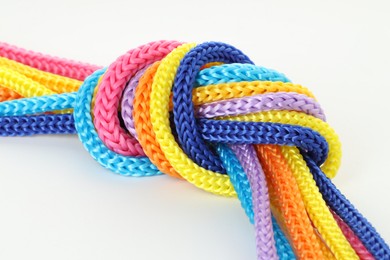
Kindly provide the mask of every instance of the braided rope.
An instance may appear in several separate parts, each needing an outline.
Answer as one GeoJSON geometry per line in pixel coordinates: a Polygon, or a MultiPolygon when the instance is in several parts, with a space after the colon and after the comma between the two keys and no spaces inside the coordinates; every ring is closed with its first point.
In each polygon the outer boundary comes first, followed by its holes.
{"type": "Polygon", "coordinates": [[[39,70],[48,72],[70,78],[78,80],[84,80],[87,76],[91,74],[95,71],[101,67],[98,66],[60,58],[42,54],[37,52],[29,51],[25,50],[25,49],[10,45],[6,43],[0,42],[0,56],[26,65],[39,70]]]}
{"type": "Polygon", "coordinates": [[[91,114],[92,95],[97,85],[99,79],[103,74],[105,70],[98,70],[86,79],[81,87],[76,100],[76,105],[74,109],[74,116],[76,124],[77,133],[86,150],[90,153],[93,158],[98,161],[101,165],[114,172],[122,175],[131,176],[149,176],[161,174],[153,164],[149,160],[147,157],[140,157],[124,156],[114,152],[107,148],[99,137],[94,125],[91,114]]]}
{"type": "Polygon", "coordinates": [[[298,187],[291,171],[283,157],[278,156],[278,147],[270,146],[256,146],[257,151],[265,173],[274,205],[278,208],[282,215],[285,223],[286,228],[295,250],[299,258],[304,259],[324,259],[323,255],[316,237],[314,230],[311,225],[310,220],[306,213],[304,205],[298,187]]]}
{"type": "Polygon", "coordinates": [[[0,101],[5,101],[18,99],[22,97],[22,96],[17,93],[16,92],[4,87],[3,88],[0,84],[0,101]]]}
{"type": "Polygon", "coordinates": [[[257,241],[257,250],[259,258],[270,259],[274,259],[276,251],[274,248],[274,243],[271,216],[270,204],[267,184],[265,175],[260,163],[256,156],[256,152],[252,145],[231,145],[230,148],[232,149],[243,168],[245,173],[247,173],[251,188],[253,191],[252,195],[253,205],[253,210],[255,213],[255,225],[257,241]]]}
{"type": "Polygon", "coordinates": [[[349,259],[357,258],[355,252],[343,234],[324,201],[306,164],[298,149],[294,147],[282,147],[280,152],[286,160],[295,178],[308,214],[315,227],[334,255],[338,259],[348,258],[349,259]]]}
{"type": "Polygon", "coordinates": [[[11,60],[1,57],[0,58],[0,67],[4,67],[15,71],[45,86],[53,91],[57,93],[63,93],[77,91],[82,83],[81,81],[50,73],[38,70],[11,60]]]}
{"type": "MultiPolygon", "coordinates": [[[[161,150],[160,145],[156,142],[151,143],[150,140],[155,140],[155,135],[150,119],[149,111],[150,109],[150,95],[152,80],[158,67],[161,62],[156,62],[146,70],[139,83],[135,91],[134,106],[134,124],[136,127],[135,131],[138,137],[138,140],[143,148],[145,153],[150,159],[153,164],[157,166],[160,171],[172,176],[181,178],[180,174],[170,165],[165,156],[161,150]]],[[[121,113],[124,118],[130,118],[130,116],[125,113],[121,113]]],[[[131,128],[127,128],[131,133],[131,128]]]]}
{"type": "Polygon", "coordinates": [[[316,131],[325,138],[329,147],[329,152],[326,160],[321,166],[322,171],[328,175],[331,179],[335,176],[341,163],[341,145],[339,140],[333,129],[326,123],[319,119],[305,114],[301,112],[289,111],[268,111],[264,112],[260,112],[249,114],[235,116],[225,117],[218,118],[222,120],[227,120],[249,122],[269,122],[303,126],[303,127],[307,127],[316,131]]]}
{"type": "Polygon", "coordinates": [[[248,156],[247,151],[248,145],[242,146],[232,146],[239,158],[236,157],[232,150],[223,145],[218,145],[217,151],[225,168],[227,171],[233,184],[237,191],[243,191],[238,194],[239,198],[251,221],[255,223],[256,231],[258,259],[276,259],[276,250],[279,257],[283,260],[283,256],[290,256],[286,259],[292,259],[293,253],[291,248],[283,236],[281,237],[280,233],[273,232],[273,229],[280,230],[280,229],[271,216],[267,185],[262,171],[255,173],[257,167],[250,161],[247,160],[248,156]],[[243,185],[252,186],[253,193],[252,195],[251,188],[245,189],[239,187],[243,185]],[[240,162],[246,162],[242,167],[240,162]],[[247,178],[246,172],[250,173],[247,178]],[[276,245],[275,241],[280,241],[276,245]]]}
{"type": "Polygon", "coordinates": [[[311,159],[304,155],[305,160],[315,180],[324,199],[332,210],[347,224],[361,241],[370,253],[377,259],[390,259],[390,249],[389,247],[372,226],[354,207],[326,176],[311,159]]]}
{"type": "Polygon", "coordinates": [[[360,259],[366,259],[368,260],[375,259],[369,251],[368,253],[368,251],[363,244],[355,234],[350,228],[337,214],[332,211],[332,214],[337,223],[340,227],[345,236],[351,244],[351,245],[360,259]]]}
{"type": "Polygon", "coordinates": [[[75,104],[78,93],[74,91],[73,93],[59,94],[48,95],[30,98],[23,98],[16,100],[0,102],[0,114],[3,116],[13,116],[26,115],[58,110],[67,110],[75,107],[75,104]]]}
{"type": "Polygon", "coordinates": [[[8,116],[0,117],[0,136],[27,136],[39,134],[73,134],[77,133],[75,127],[75,122],[73,116],[69,114],[62,115],[46,115],[24,116],[8,116]]]}
{"type": "Polygon", "coordinates": [[[227,44],[211,42],[198,45],[167,41],[159,41],[136,48],[121,56],[105,71],[96,66],[50,57],[0,43],[0,102],[0,125],[0,136],[46,134],[77,134],[87,150],[100,164],[114,172],[128,176],[151,176],[166,173],[186,180],[207,191],[226,196],[238,196],[246,213],[255,227],[258,259],[361,259],[390,259],[390,249],[371,225],[334,186],[326,176],[334,177],[340,164],[341,147],[337,136],[325,121],[324,113],[311,92],[302,86],[291,83],[283,74],[267,68],[255,66],[242,52],[227,44]],[[74,108],[73,114],[40,114],[50,112],[69,113],[74,108]]]}
{"type": "Polygon", "coordinates": [[[101,83],[97,92],[94,113],[95,118],[94,123],[99,136],[108,148],[120,154],[127,155],[144,155],[142,148],[136,140],[130,136],[121,128],[117,112],[121,96],[127,82],[138,70],[150,64],[163,58],[176,47],[181,43],[174,41],[161,41],[147,44],[132,50],[120,57],[113,63],[109,67],[103,77],[101,83]]]}
{"type": "Polygon", "coordinates": [[[218,158],[212,153],[199,135],[197,134],[195,122],[194,107],[191,98],[192,89],[197,75],[201,67],[210,62],[239,63],[248,63],[252,64],[252,62],[245,54],[231,46],[219,43],[206,43],[195,47],[187,53],[181,61],[176,73],[173,89],[174,115],[175,124],[179,139],[182,148],[196,164],[200,165],[206,169],[217,172],[224,173],[224,170],[218,158]]]}
{"type": "Polygon", "coordinates": [[[218,66],[213,66],[206,70],[201,70],[196,77],[195,87],[211,85],[231,82],[252,81],[262,81],[283,82],[287,83],[289,81],[287,77],[279,72],[268,68],[258,66],[254,66],[250,64],[232,63],[234,64],[222,64],[218,66]]]}
{"type": "Polygon", "coordinates": [[[48,95],[55,94],[55,92],[49,89],[37,82],[27,77],[20,73],[5,67],[0,67],[0,85],[4,87],[8,88],[14,91],[20,95],[26,97],[30,97],[48,95]]]}
{"type": "Polygon", "coordinates": [[[325,115],[318,103],[313,99],[301,94],[282,92],[278,92],[280,93],[256,95],[249,97],[238,98],[226,100],[205,104],[195,108],[195,113],[196,117],[202,117],[211,118],[225,116],[230,116],[253,113],[260,111],[279,110],[300,111],[325,121],[325,115]]]}
{"type": "Polygon", "coordinates": [[[125,89],[123,93],[121,104],[121,112],[122,118],[126,127],[130,134],[138,140],[139,140],[135,129],[133,115],[133,106],[135,95],[136,86],[138,85],[140,78],[144,75],[146,70],[149,67],[145,67],[137,72],[130,80],[125,89]]]}

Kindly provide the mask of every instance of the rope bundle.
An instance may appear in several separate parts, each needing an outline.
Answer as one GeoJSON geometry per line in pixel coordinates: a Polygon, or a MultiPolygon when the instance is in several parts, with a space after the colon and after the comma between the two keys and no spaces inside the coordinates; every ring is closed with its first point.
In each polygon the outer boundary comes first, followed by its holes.
{"type": "Polygon", "coordinates": [[[138,47],[121,56],[107,68],[56,58],[24,50],[4,43],[0,43],[0,135],[7,136],[46,134],[77,134],[91,156],[105,167],[119,174],[130,176],[152,176],[164,173],[185,180],[206,191],[225,196],[238,196],[247,215],[255,227],[258,259],[390,259],[390,248],[371,225],[328,179],[334,177],[340,165],[341,145],[335,132],[326,122],[324,112],[312,93],[307,89],[291,82],[282,74],[273,70],[257,66],[241,51],[225,43],[209,42],[198,45],[169,41],[157,41],[138,47]]]}

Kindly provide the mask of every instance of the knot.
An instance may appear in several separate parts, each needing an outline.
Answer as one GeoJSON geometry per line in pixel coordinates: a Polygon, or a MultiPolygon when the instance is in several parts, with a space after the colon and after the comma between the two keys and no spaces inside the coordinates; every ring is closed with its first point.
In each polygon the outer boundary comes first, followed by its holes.
{"type": "MultiPolygon", "coordinates": [[[[222,91],[227,84],[231,87],[247,80],[246,84],[256,81],[278,78],[287,81],[284,76],[274,71],[255,67],[243,53],[229,45],[218,43],[206,43],[195,47],[195,44],[184,44],[172,51],[167,57],[148,68],[140,79],[135,93],[133,114],[136,133],[146,154],[162,172],[185,179],[206,190],[225,195],[234,192],[228,176],[224,175],[226,168],[231,169],[227,163],[233,157],[225,158],[224,165],[211,148],[218,146],[221,159],[225,153],[219,143],[230,144],[244,168],[242,175],[248,174],[250,184],[246,184],[247,188],[240,187],[246,178],[240,178],[235,187],[237,191],[251,190],[262,173],[260,162],[256,167],[251,167],[257,159],[256,152],[249,144],[271,144],[297,146],[318,165],[323,164],[329,151],[326,138],[306,126],[317,122],[313,115],[317,115],[322,123],[325,117],[321,108],[315,100],[302,94],[285,92],[252,97],[238,98],[232,100],[221,97],[214,102],[212,94],[206,102],[200,98],[202,90],[206,92],[212,87],[222,91]],[[206,68],[200,73],[201,69],[214,62],[235,63],[232,69],[251,66],[252,73],[245,74],[240,78],[240,73],[225,82],[219,76],[209,80],[210,86],[201,84],[207,77],[206,70],[229,70],[229,65],[206,68]],[[294,125],[282,124],[289,122],[272,120],[284,111],[285,115],[292,113],[293,117],[302,113],[304,119],[297,119],[303,123],[294,125]],[[222,111],[217,115],[219,109],[212,108],[229,107],[246,102],[250,105],[236,110],[232,109],[228,112],[222,111]],[[262,118],[263,110],[270,113],[274,110],[279,111],[266,119],[262,118]],[[245,116],[254,115],[256,120],[245,120],[245,116]],[[173,92],[173,105],[170,105],[171,92],[173,92]],[[173,119],[168,110],[173,107],[173,119]],[[195,107],[193,103],[199,103],[200,107],[195,107]],[[246,168],[243,163],[249,160],[246,168]],[[224,85],[217,85],[223,81],[224,85]],[[199,98],[196,102],[194,96],[199,98]]],[[[271,225],[262,225],[253,219],[265,218],[264,222],[271,223],[269,208],[265,196],[259,204],[263,207],[260,211],[262,215],[252,216],[256,207],[250,205],[252,194],[238,193],[248,215],[257,225],[260,236],[259,241],[273,241],[273,237],[269,237],[271,225]]],[[[298,203],[289,203],[285,198],[278,196],[283,202],[291,205],[281,209],[283,214],[300,216],[299,227],[300,231],[290,229],[291,233],[302,232],[315,239],[315,233],[311,226],[309,219],[305,217],[305,207],[298,203]],[[286,209],[292,207],[299,210],[286,209]]],[[[323,256],[318,245],[298,239],[295,244],[305,245],[307,249],[300,252],[300,257],[321,259],[323,256]]],[[[265,259],[274,259],[276,249],[268,246],[258,249],[265,259]]],[[[269,154],[273,150],[258,146],[259,157],[269,154]]],[[[270,158],[264,157],[262,163],[271,166],[280,162],[268,162],[270,158]]],[[[258,186],[267,194],[264,178],[258,186]]],[[[284,178],[267,173],[269,180],[284,178]]],[[[275,87],[268,81],[264,89],[275,87]]],[[[289,195],[299,194],[298,187],[289,195]]],[[[234,179],[234,171],[229,171],[229,177],[234,179]]],[[[337,145],[337,137],[330,135],[332,139],[337,145]]],[[[287,188],[274,183],[275,188],[287,188]]],[[[290,84],[278,83],[287,88],[290,84]]],[[[128,117],[122,112],[123,119],[128,117]]],[[[351,250],[345,249],[352,255],[351,250]]],[[[294,86],[297,90],[301,86],[294,86]]],[[[282,117],[287,121],[289,117],[282,117]]],[[[296,197],[297,202],[301,198],[296,197]]]]}
{"type": "Polygon", "coordinates": [[[21,50],[6,44],[0,44],[0,86],[0,114],[0,134],[4,136],[42,134],[77,133],[84,146],[95,160],[105,167],[119,174],[130,176],[150,176],[164,173],[185,180],[206,191],[226,196],[238,196],[246,213],[256,229],[258,259],[298,258],[303,259],[356,259],[360,257],[384,259],[390,255],[390,249],[369,223],[332,184],[328,177],[334,177],[340,165],[341,145],[333,129],[327,124],[324,112],[312,93],[300,85],[291,83],[286,76],[274,70],[257,66],[243,53],[231,45],[215,42],[209,42],[198,45],[191,43],[184,44],[176,41],[157,41],[138,47],[121,56],[107,68],[64,60],[21,50]]]}
{"type": "MultiPolygon", "coordinates": [[[[323,112],[317,103],[309,97],[304,96],[308,91],[300,86],[287,83],[285,76],[272,70],[254,66],[247,56],[232,46],[220,43],[207,43],[195,47],[195,44],[181,44],[177,42],[166,42],[162,41],[145,45],[130,51],[116,60],[104,73],[99,84],[85,84],[93,80],[87,79],[79,91],[79,98],[75,108],[75,118],[90,113],[81,105],[91,103],[86,95],[92,95],[92,88],[87,94],[83,91],[86,85],[97,89],[93,111],[94,119],[94,127],[99,137],[94,141],[100,141],[119,158],[147,155],[160,171],[176,177],[182,177],[207,190],[225,195],[233,195],[235,192],[227,177],[218,175],[226,173],[220,160],[210,148],[213,143],[248,144],[274,144],[296,146],[309,155],[320,166],[325,160],[328,153],[328,145],[323,136],[307,127],[284,125],[276,119],[266,119],[261,122],[239,122],[245,121],[238,110],[213,116],[209,113],[202,117],[202,113],[213,106],[223,105],[228,106],[238,99],[226,100],[225,96],[218,97],[218,92],[232,90],[233,97],[243,97],[253,104],[257,98],[264,98],[259,93],[273,91],[280,89],[300,90],[301,95],[294,93],[295,97],[286,93],[278,97],[269,96],[269,101],[262,101],[268,109],[297,109],[319,114],[319,117],[324,118],[323,112]],[[173,130],[176,134],[180,144],[176,143],[169,120],[169,110],[162,110],[169,107],[172,86],[173,88],[173,130]],[[199,182],[194,177],[200,172],[192,167],[200,167],[207,171],[205,182],[199,182]],[[213,62],[234,63],[231,67],[224,65],[204,69],[199,73],[202,67],[213,62]],[[122,127],[117,113],[120,102],[122,120],[130,135],[122,127]],[[285,98],[282,107],[272,107],[270,103],[280,101],[285,98]],[[172,151],[181,153],[182,148],[185,153],[167,158],[166,154],[172,151]],[[193,95],[195,104],[200,105],[197,120],[194,113],[193,95]],[[224,115],[230,118],[223,120],[210,120],[211,116],[217,118],[224,115]],[[189,158],[177,162],[175,168],[174,163],[180,156],[189,158]],[[243,83],[250,85],[242,91],[243,83]],[[247,93],[252,89],[253,98],[247,93]],[[233,73],[240,70],[248,73],[233,73]],[[281,81],[271,83],[272,79],[281,81]],[[189,169],[194,170],[187,176],[189,169]],[[238,117],[232,121],[234,114],[238,117]],[[209,75],[220,75],[213,78],[209,75]],[[154,92],[157,97],[152,99],[154,92]]],[[[75,123],[81,140],[85,143],[91,144],[91,140],[81,136],[85,127],[75,123]]],[[[256,110],[261,112],[263,107],[253,108],[251,113],[258,118],[262,114],[255,114],[256,110]]],[[[96,160],[98,155],[91,154],[96,160]]],[[[88,132],[93,131],[90,125],[88,132]]],[[[75,121],[88,122],[80,119],[75,121]]],[[[106,164],[100,158],[99,162],[106,164]]],[[[90,152],[95,149],[87,148],[90,152]]],[[[108,166],[113,170],[113,165],[108,166]]]]}
{"type": "MultiPolygon", "coordinates": [[[[319,105],[303,87],[289,83],[265,81],[272,79],[288,81],[283,75],[272,70],[254,66],[246,56],[232,46],[218,43],[207,43],[194,48],[195,44],[184,44],[168,54],[166,58],[147,69],[136,87],[132,115],[126,110],[122,110],[122,116],[125,122],[134,116],[134,128],[129,126],[129,132],[135,132],[146,154],[161,171],[176,176],[182,176],[191,181],[197,182],[192,176],[197,176],[199,171],[206,173],[207,179],[204,184],[207,190],[218,190],[222,192],[229,192],[233,191],[228,180],[216,173],[225,173],[220,160],[210,148],[210,142],[217,142],[237,144],[276,144],[297,146],[310,155],[319,165],[323,163],[328,153],[328,147],[324,137],[315,131],[308,129],[308,127],[322,121],[325,117],[319,105]],[[293,113],[294,126],[281,124],[286,122],[286,113],[283,120],[277,118],[278,114],[260,114],[255,112],[272,110],[289,110],[302,111],[303,120],[298,112],[293,113]],[[224,119],[219,116],[236,116],[250,113],[259,122],[239,122],[245,121],[243,116],[237,117],[235,121],[229,121],[232,117],[225,120],[212,120],[208,118],[224,119]],[[223,65],[209,68],[199,71],[205,65],[214,62],[247,62],[248,64],[223,65]],[[172,86],[173,88],[173,119],[170,123],[169,106],[172,86]],[[230,79],[221,79],[221,75],[230,75],[230,79]],[[180,146],[176,141],[172,131],[176,132],[180,146]],[[248,68],[247,73],[233,73],[248,68]],[[184,158],[188,155],[193,161],[186,159],[178,160],[175,158],[184,158]],[[247,105],[238,106],[246,101],[247,105]],[[229,107],[222,111],[222,106],[229,107]],[[209,75],[218,75],[213,78],[209,75]],[[314,115],[320,119],[315,120],[314,115]],[[234,106],[240,109],[234,110],[234,106]]],[[[123,100],[128,100],[131,91],[125,90],[123,100]]],[[[198,181],[198,185],[204,185],[198,181]]]]}

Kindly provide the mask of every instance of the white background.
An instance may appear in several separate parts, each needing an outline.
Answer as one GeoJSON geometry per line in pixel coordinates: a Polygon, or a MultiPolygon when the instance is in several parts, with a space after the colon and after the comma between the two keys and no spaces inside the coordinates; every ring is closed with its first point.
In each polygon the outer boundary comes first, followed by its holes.
{"type": "MultiPolygon", "coordinates": [[[[344,154],[342,168],[334,181],[341,190],[374,225],[386,240],[390,242],[389,133],[390,6],[388,0],[314,1],[135,1],[92,1],[70,0],[60,2],[39,0],[21,2],[0,0],[0,40],[32,50],[106,66],[124,52],[141,44],[160,39],[173,39],[199,42],[213,40],[227,42],[240,48],[258,64],[284,72],[293,82],[303,84],[313,91],[325,109],[330,123],[340,135],[344,154]]],[[[0,259],[251,259],[255,259],[254,233],[237,201],[208,194],[184,182],[166,176],[146,178],[127,178],[116,175],[104,169],[89,156],[76,136],[39,136],[23,138],[0,138],[0,259]]]]}

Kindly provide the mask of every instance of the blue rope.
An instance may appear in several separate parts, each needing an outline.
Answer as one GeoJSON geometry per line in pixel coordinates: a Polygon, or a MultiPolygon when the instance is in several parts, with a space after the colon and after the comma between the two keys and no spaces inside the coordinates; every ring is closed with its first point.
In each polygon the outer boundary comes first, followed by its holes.
{"type": "MultiPolygon", "coordinates": [[[[324,137],[317,132],[309,128],[285,124],[260,122],[246,122],[230,121],[203,119],[197,119],[197,125],[198,135],[204,140],[215,143],[244,144],[268,144],[279,145],[296,146],[302,150],[306,151],[313,160],[319,165],[320,165],[326,160],[328,152],[328,145],[324,137]]],[[[188,137],[187,142],[195,146],[197,141],[188,137]]]]}
{"type": "Polygon", "coordinates": [[[58,116],[60,115],[46,115],[24,116],[8,116],[0,117],[0,136],[28,136],[40,134],[77,134],[74,124],[73,116],[69,114],[58,116]]]}
{"type": "Polygon", "coordinates": [[[175,124],[179,142],[181,147],[190,158],[203,167],[214,172],[226,173],[219,158],[211,151],[209,147],[204,141],[198,132],[195,119],[194,108],[192,101],[192,90],[195,83],[196,77],[202,66],[211,62],[236,63],[245,63],[254,64],[249,58],[239,50],[234,47],[227,44],[214,42],[209,42],[198,45],[187,53],[181,62],[174,81],[173,92],[173,101],[174,107],[173,111],[175,124]]]}
{"type": "MultiPolygon", "coordinates": [[[[308,128],[297,126],[287,125],[276,123],[224,121],[203,119],[198,119],[197,122],[202,138],[210,142],[237,144],[270,144],[296,146],[308,152],[313,160],[320,165],[323,163],[327,156],[328,147],[325,139],[318,133],[308,128]]],[[[126,156],[120,156],[108,149],[100,140],[93,125],[90,113],[90,106],[86,105],[85,100],[77,101],[74,115],[76,120],[74,120],[71,114],[38,115],[30,116],[22,116],[0,117],[0,136],[23,136],[37,134],[70,134],[77,133],[84,144],[88,144],[87,150],[91,152],[97,150],[100,152],[92,157],[104,157],[108,155],[122,161],[126,158],[134,158],[126,156]],[[75,128],[75,121],[77,130],[75,128]]],[[[104,166],[109,168],[115,172],[119,169],[114,169],[104,164],[104,166]]]]}

